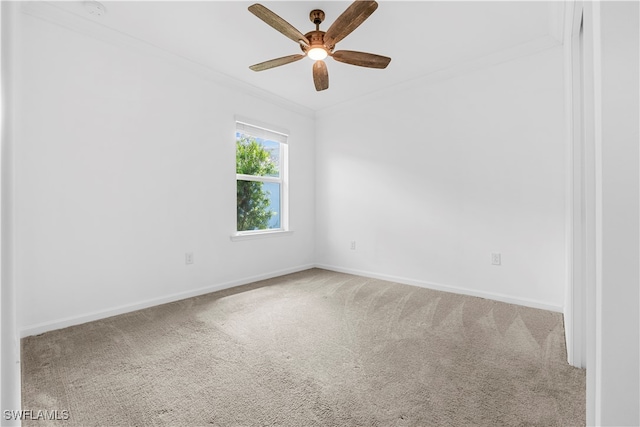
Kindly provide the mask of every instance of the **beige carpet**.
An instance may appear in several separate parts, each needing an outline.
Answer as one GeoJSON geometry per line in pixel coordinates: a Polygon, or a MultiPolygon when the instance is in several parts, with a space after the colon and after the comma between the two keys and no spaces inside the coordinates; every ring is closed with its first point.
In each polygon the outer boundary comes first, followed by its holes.
{"type": "Polygon", "coordinates": [[[585,371],[567,366],[561,314],[315,269],[28,338],[22,341],[23,409],[69,411],[69,421],[32,421],[22,425],[133,426],[182,426],[197,425],[240,426],[348,426],[585,425],[585,371]]]}

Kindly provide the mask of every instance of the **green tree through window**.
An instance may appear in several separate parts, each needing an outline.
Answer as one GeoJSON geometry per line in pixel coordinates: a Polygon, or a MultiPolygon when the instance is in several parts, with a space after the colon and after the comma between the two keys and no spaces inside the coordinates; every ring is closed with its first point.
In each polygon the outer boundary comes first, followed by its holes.
{"type": "MultiPolygon", "coordinates": [[[[260,181],[237,179],[237,231],[260,230],[269,228],[269,223],[272,217],[278,213],[271,210],[271,194],[265,187],[265,183],[260,181]]],[[[279,166],[267,148],[255,138],[238,133],[236,140],[236,174],[258,177],[268,177],[279,176],[279,166]]]]}

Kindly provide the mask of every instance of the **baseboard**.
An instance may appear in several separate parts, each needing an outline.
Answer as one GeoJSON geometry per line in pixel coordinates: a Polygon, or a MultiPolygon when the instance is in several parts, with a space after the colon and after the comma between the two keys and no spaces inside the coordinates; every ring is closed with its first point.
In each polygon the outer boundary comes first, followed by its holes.
{"type": "Polygon", "coordinates": [[[556,312],[563,313],[563,307],[534,300],[514,297],[502,294],[486,292],[409,278],[323,264],[307,264],[300,266],[279,270],[213,285],[189,291],[182,292],[103,310],[93,312],[29,326],[20,329],[20,337],[22,338],[43,333],[54,330],[102,319],[159,305],[255,282],[301,271],[316,267],[322,269],[384,280],[436,290],[477,297],[556,312]]]}
{"type": "Polygon", "coordinates": [[[514,297],[497,293],[486,292],[455,286],[445,285],[427,281],[384,274],[324,264],[316,264],[315,267],[327,270],[378,279],[404,284],[435,290],[465,295],[483,298],[533,308],[562,313],[564,307],[556,305],[530,299],[514,297]]]}
{"type": "Polygon", "coordinates": [[[177,293],[157,298],[146,300],[131,304],[124,305],[109,309],[97,311],[80,315],[29,326],[20,329],[19,333],[21,338],[44,333],[50,331],[106,318],[155,306],[226,289],[305,270],[316,267],[314,264],[308,264],[280,270],[217,284],[189,291],[177,293]]]}

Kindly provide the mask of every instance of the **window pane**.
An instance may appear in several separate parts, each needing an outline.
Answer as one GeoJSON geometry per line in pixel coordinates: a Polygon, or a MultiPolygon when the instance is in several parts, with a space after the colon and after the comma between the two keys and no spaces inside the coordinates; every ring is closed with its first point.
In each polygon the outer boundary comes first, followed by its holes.
{"type": "Polygon", "coordinates": [[[281,221],[280,206],[280,184],[238,180],[237,183],[237,230],[240,231],[274,229],[280,228],[281,221]]]}
{"type": "Polygon", "coordinates": [[[277,229],[281,227],[280,202],[280,183],[264,183],[264,188],[266,191],[270,200],[269,209],[272,213],[271,219],[270,219],[268,227],[270,229],[277,229]]]}
{"type": "Polygon", "coordinates": [[[260,176],[280,177],[280,143],[250,136],[236,131],[236,173],[241,174],[260,176]]]}

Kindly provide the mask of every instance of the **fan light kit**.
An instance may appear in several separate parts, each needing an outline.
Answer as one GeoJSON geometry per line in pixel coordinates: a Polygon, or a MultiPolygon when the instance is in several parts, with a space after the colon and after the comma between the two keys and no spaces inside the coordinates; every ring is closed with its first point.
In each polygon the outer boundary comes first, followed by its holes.
{"type": "Polygon", "coordinates": [[[319,30],[320,24],[324,21],[325,15],[322,10],[316,9],[311,11],[309,18],[316,25],[316,29],[304,35],[290,24],[273,12],[260,4],[255,4],[249,7],[248,10],[269,25],[300,45],[304,54],[296,54],[270,60],[250,66],[253,71],[262,71],[297,61],[306,56],[315,61],[313,65],[313,77],[316,90],[321,91],[329,87],[327,67],[323,60],[330,56],[337,61],[362,67],[384,69],[390,62],[392,58],[369,53],[345,50],[334,51],[335,45],[359,26],[377,9],[378,5],[376,1],[362,1],[358,0],[351,4],[335,21],[326,32],[319,30]]]}
{"type": "Polygon", "coordinates": [[[310,59],[315,60],[324,60],[328,55],[327,51],[323,48],[314,47],[316,48],[311,48],[307,53],[307,55],[310,59]]]}

